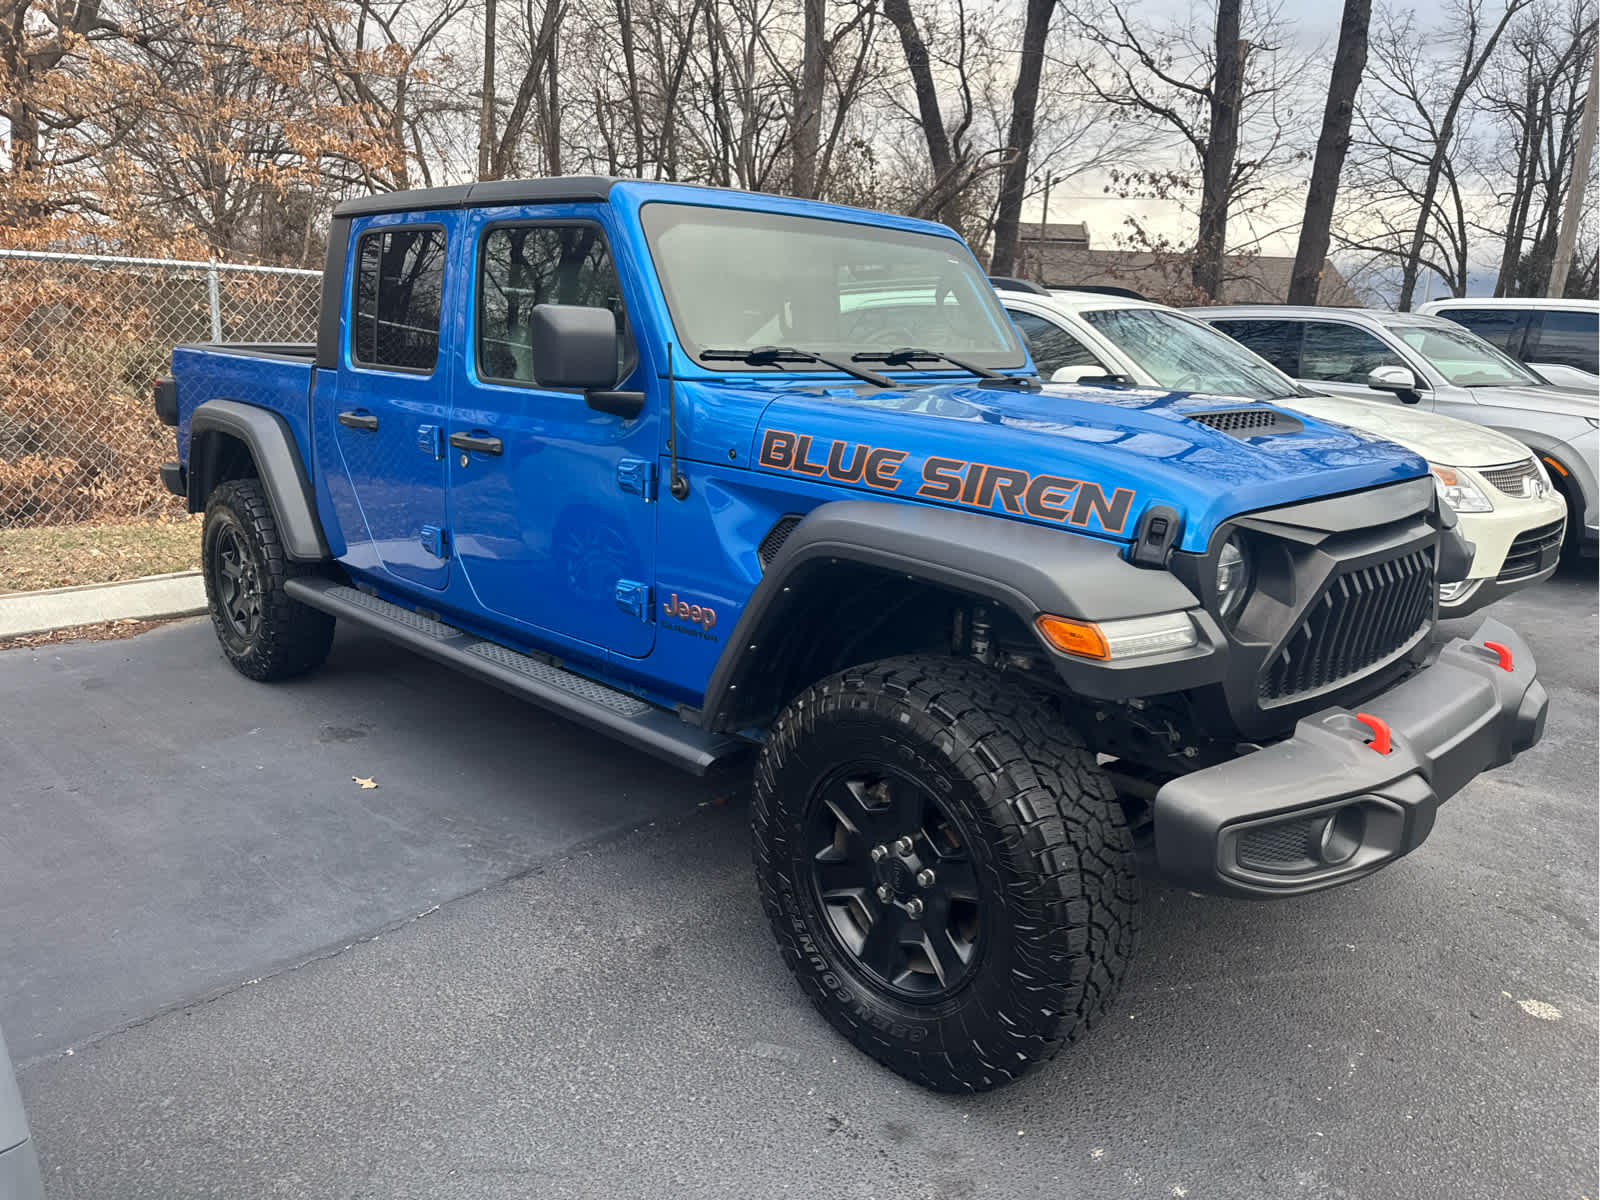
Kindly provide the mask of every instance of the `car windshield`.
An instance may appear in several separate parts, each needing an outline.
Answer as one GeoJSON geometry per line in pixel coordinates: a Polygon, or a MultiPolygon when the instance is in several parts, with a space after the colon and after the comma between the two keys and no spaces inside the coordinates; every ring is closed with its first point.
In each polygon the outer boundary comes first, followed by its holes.
{"type": "Polygon", "coordinates": [[[1179,390],[1236,396],[1254,400],[1279,400],[1301,394],[1294,383],[1275,368],[1221,332],[1181,314],[1160,309],[1089,309],[1080,315],[1162,387],[1179,390]]]}
{"type": "MultiPolygon", "coordinates": [[[[842,221],[657,201],[643,207],[640,216],[678,337],[688,355],[779,346],[839,360],[909,348],[954,355],[968,363],[989,368],[1021,368],[1027,353],[968,249],[954,238],[842,221]]],[[[894,370],[950,370],[949,363],[921,359],[894,364],[894,370]]],[[[785,370],[830,370],[826,363],[795,361],[796,357],[777,360],[785,370]]]]}
{"type": "Polygon", "coordinates": [[[1476,335],[1457,325],[1442,323],[1438,325],[1396,321],[1387,323],[1393,334],[1424,359],[1452,385],[1465,387],[1538,385],[1543,382],[1506,355],[1476,335]]]}

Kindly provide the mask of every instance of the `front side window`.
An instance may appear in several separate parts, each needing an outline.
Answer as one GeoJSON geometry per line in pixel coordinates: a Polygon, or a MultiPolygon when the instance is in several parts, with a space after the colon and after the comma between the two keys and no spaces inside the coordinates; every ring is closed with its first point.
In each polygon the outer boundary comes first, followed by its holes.
{"type": "Polygon", "coordinates": [[[1220,331],[1180,313],[1154,308],[1085,310],[1081,317],[1160,385],[1169,389],[1263,400],[1281,399],[1297,394],[1292,381],[1220,331]]]}
{"type": "Polygon", "coordinates": [[[1478,309],[1453,308],[1440,311],[1437,315],[1460,324],[1498,349],[1514,357],[1519,355],[1528,322],[1526,312],[1503,308],[1478,309]]]}
{"type": "Polygon", "coordinates": [[[1300,347],[1303,324],[1297,321],[1250,319],[1227,319],[1213,322],[1213,327],[1241,344],[1288,376],[1295,377],[1300,375],[1300,347]]]}
{"type": "Polygon", "coordinates": [[[499,226],[490,228],[481,243],[477,324],[478,369],[480,377],[501,382],[535,383],[530,321],[533,308],[541,303],[604,308],[614,315],[618,331],[618,379],[627,374],[635,355],[619,279],[604,236],[596,224],[583,223],[499,226]]]}
{"type": "Polygon", "coordinates": [[[1302,347],[1301,378],[1366,385],[1371,371],[1381,366],[1406,366],[1401,357],[1374,334],[1353,325],[1315,321],[1306,323],[1302,347]]]}
{"type": "Polygon", "coordinates": [[[1535,344],[1525,357],[1532,362],[1568,365],[1592,373],[1600,374],[1600,314],[1572,311],[1545,311],[1538,314],[1538,330],[1535,344]]]}
{"type": "Polygon", "coordinates": [[[1037,315],[1014,309],[1007,309],[1008,314],[1025,337],[1039,373],[1046,378],[1061,368],[1085,366],[1103,371],[1104,367],[1088,349],[1068,331],[1055,323],[1037,315]]]}
{"type": "Polygon", "coordinates": [[[1465,387],[1538,385],[1541,381],[1520,365],[1464,328],[1450,323],[1426,324],[1396,320],[1388,323],[1391,330],[1404,344],[1423,358],[1452,385],[1465,387]]]}
{"type": "MultiPolygon", "coordinates": [[[[821,218],[661,202],[644,205],[640,217],[678,337],[688,354],[782,346],[843,359],[910,348],[950,353],[989,368],[1018,368],[1026,361],[1021,341],[967,247],[951,237],[821,218]]],[[[789,370],[828,370],[822,365],[784,363],[789,370]]]]}
{"type": "Polygon", "coordinates": [[[363,234],[358,242],[356,279],[350,355],[359,365],[427,372],[434,368],[438,353],[446,245],[444,231],[433,227],[388,229],[363,234]]]}

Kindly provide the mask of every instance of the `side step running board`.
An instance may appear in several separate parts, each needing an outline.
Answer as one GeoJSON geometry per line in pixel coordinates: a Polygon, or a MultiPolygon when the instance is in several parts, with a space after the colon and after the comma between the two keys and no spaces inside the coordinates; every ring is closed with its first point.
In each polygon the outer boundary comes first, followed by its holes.
{"type": "Polygon", "coordinates": [[[707,733],[647,701],[466,632],[345,585],[313,576],[288,580],[285,591],[301,603],[371,629],[415,651],[491,683],[508,692],[609,735],[694,774],[703,775],[749,748],[742,739],[707,733]]]}

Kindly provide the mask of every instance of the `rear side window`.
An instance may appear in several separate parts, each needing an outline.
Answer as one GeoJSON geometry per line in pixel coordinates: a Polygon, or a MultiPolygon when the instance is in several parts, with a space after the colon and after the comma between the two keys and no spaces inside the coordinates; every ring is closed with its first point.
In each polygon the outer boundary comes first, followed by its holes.
{"type": "Polygon", "coordinates": [[[1300,322],[1280,320],[1218,320],[1213,323],[1215,328],[1234,339],[1290,377],[1300,376],[1300,345],[1302,326],[1300,322]]]}
{"type": "Polygon", "coordinates": [[[1521,356],[1524,336],[1528,325],[1528,313],[1512,309],[1487,309],[1449,308],[1440,310],[1437,315],[1462,325],[1486,341],[1513,357],[1521,356]]]}
{"type": "Polygon", "coordinates": [[[627,375],[636,357],[616,268],[600,228],[594,224],[540,225],[492,227],[481,241],[480,278],[476,336],[479,374],[483,379],[530,384],[535,382],[530,323],[533,308],[542,303],[604,308],[614,314],[619,334],[618,379],[627,375]]]}
{"type": "Polygon", "coordinates": [[[1536,315],[1536,330],[1530,338],[1530,348],[1523,357],[1529,362],[1561,364],[1600,374],[1600,322],[1600,314],[1569,311],[1542,311],[1536,315]]]}
{"type": "Polygon", "coordinates": [[[1047,378],[1055,371],[1068,366],[1087,366],[1103,369],[1102,365],[1090,351],[1071,333],[1052,322],[1034,314],[1008,308],[1008,314],[1026,339],[1039,373],[1047,378]]]}
{"type": "Polygon", "coordinates": [[[1405,365],[1402,359],[1376,336],[1356,326],[1326,322],[1306,322],[1302,350],[1301,378],[1365,385],[1370,371],[1380,366],[1405,365]]]}
{"type": "Polygon", "coordinates": [[[364,366],[427,372],[434,368],[438,355],[446,243],[444,231],[435,227],[381,230],[366,233],[359,239],[351,349],[352,360],[364,366]]]}

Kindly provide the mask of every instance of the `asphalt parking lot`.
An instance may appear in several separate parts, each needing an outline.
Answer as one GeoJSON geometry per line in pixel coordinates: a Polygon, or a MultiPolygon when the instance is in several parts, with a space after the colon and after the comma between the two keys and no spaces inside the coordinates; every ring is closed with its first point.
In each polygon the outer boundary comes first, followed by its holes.
{"type": "Polygon", "coordinates": [[[1150,887],[1140,957],[1115,1012],[1082,1043],[1019,1084],[985,1097],[949,1098],[918,1091],[853,1051],[810,1010],[772,949],[749,870],[743,782],[698,782],[363,635],[343,635],[324,670],[287,686],[250,685],[223,664],[205,620],[181,622],[129,640],[0,653],[0,1021],[13,1050],[52,1200],[74,1197],[973,1197],[1307,1197],[1596,1198],[1597,595],[1592,575],[1561,578],[1491,609],[1534,645],[1553,704],[1545,741],[1511,768],[1477,781],[1445,807],[1426,847],[1374,879],[1326,895],[1261,906],[1150,887]]]}

